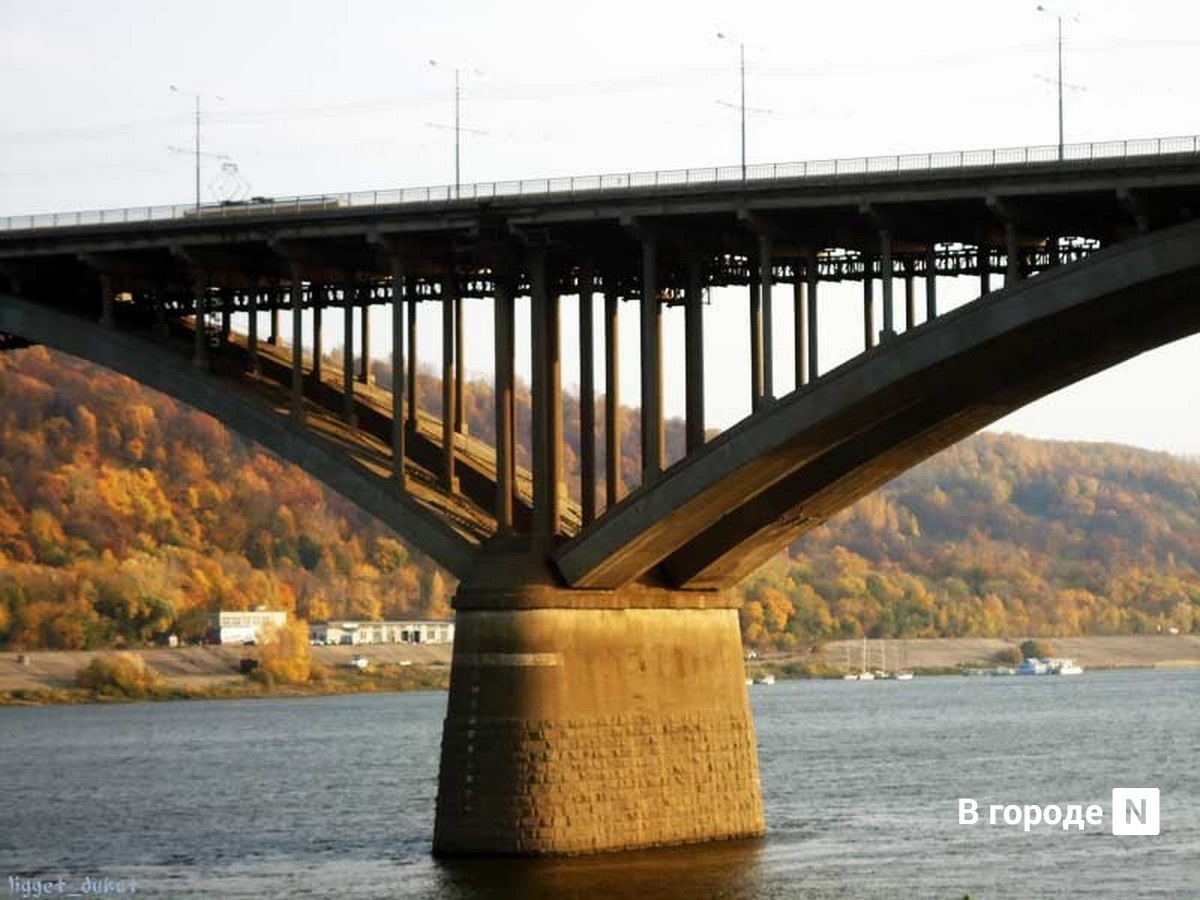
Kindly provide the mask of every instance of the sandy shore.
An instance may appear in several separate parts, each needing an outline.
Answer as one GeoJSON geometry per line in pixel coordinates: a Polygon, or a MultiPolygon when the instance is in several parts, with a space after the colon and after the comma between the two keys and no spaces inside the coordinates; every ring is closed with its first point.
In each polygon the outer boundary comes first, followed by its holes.
{"type": "MultiPolygon", "coordinates": [[[[1055,656],[1075,658],[1085,669],[1143,667],[1200,667],[1200,636],[1196,635],[1058,638],[1048,640],[1055,656]]],[[[974,639],[868,640],[869,669],[881,667],[881,644],[888,669],[948,669],[963,665],[995,665],[993,655],[1004,648],[1016,646],[1020,640],[974,639]]],[[[243,683],[244,677],[237,672],[240,658],[253,655],[253,647],[225,646],[217,647],[155,648],[134,651],[159,673],[170,688],[199,689],[243,683]]],[[[76,673],[101,651],[31,651],[24,654],[0,652],[0,691],[72,688],[76,673]]],[[[314,661],[338,671],[346,667],[351,657],[362,654],[378,665],[397,665],[404,661],[420,667],[442,668],[450,666],[452,645],[381,645],[366,647],[311,647],[314,661]]],[[[857,671],[862,665],[862,640],[830,642],[816,655],[762,654],[759,665],[797,661],[821,664],[842,671],[849,651],[851,669],[857,671]]]]}
{"type": "MultiPolygon", "coordinates": [[[[1200,635],[1144,635],[1140,636],[1103,636],[1037,639],[1049,646],[1054,656],[1074,659],[1085,668],[1156,668],[1200,666],[1200,635]]],[[[994,666],[993,656],[1000,650],[1018,646],[1022,639],[962,638],[964,639],[867,640],[869,668],[881,668],[881,651],[888,670],[904,666],[911,669],[952,668],[963,664],[994,666]]],[[[807,659],[841,669],[845,668],[848,651],[851,669],[857,672],[862,666],[863,644],[861,640],[830,642],[818,654],[807,659]]]]}
{"type": "MultiPolygon", "coordinates": [[[[205,688],[227,683],[240,683],[245,679],[237,670],[242,657],[254,655],[255,648],[238,646],[205,646],[177,648],[157,648],[132,651],[138,655],[161,676],[168,686],[178,688],[205,688]]],[[[101,651],[31,651],[24,653],[0,652],[0,691],[41,688],[63,689],[75,686],[75,674],[101,651]],[[26,658],[23,664],[18,660],[22,655],[26,658]]],[[[347,665],[351,657],[361,654],[377,664],[398,664],[406,660],[415,666],[444,667],[450,664],[452,646],[447,645],[381,645],[370,647],[311,647],[313,661],[336,669],[347,665]]]]}

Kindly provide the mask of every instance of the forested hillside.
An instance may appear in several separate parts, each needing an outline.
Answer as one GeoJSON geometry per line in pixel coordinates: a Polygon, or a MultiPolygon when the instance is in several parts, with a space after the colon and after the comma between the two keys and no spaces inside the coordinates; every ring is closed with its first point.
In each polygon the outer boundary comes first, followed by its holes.
{"type": "Polygon", "coordinates": [[[376,522],[296,469],[224,429],[216,421],[108,371],[36,348],[0,355],[0,640],[21,646],[82,647],[141,642],[164,630],[198,638],[209,610],[267,607],[286,609],[313,620],[334,616],[374,618],[417,614],[440,618],[450,614],[445,575],[376,522]]]}
{"type": "MultiPolygon", "coordinates": [[[[266,605],[309,617],[448,616],[452,584],[432,563],[340,497],[208,418],[108,371],[37,348],[0,355],[0,643],[25,647],[82,647],[140,643],[163,631],[198,637],[208,611],[266,605]]],[[[1120,446],[1059,443],[985,434],[964,442],[904,476],[802,539],[742,584],[744,637],[754,646],[797,646],[836,637],[1128,633],[1200,627],[1200,464],[1120,446]]],[[[467,385],[465,406],[471,432],[486,438],[492,433],[492,403],[486,383],[467,385]]],[[[571,493],[578,492],[578,402],[568,398],[566,466],[571,493]]],[[[636,483],[637,416],[625,409],[625,477],[636,483]]],[[[421,378],[422,406],[436,411],[439,391],[432,376],[421,378]]],[[[528,392],[518,391],[519,436],[528,433],[528,392]]],[[[668,452],[681,452],[682,423],[668,425],[668,452]]],[[[390,372],[376,363],[377,377],[386,386],[390,372]]]]}

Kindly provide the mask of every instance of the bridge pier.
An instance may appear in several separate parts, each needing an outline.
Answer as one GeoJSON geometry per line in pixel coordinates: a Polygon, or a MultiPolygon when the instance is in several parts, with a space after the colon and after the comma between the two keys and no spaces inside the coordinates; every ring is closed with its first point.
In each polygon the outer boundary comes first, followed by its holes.
{"type": "Polygon", "coordinates": [[[904,261],[904,286],[905,308],[905,330],[909,331],[916,327],[916,310],[914,286],[913,264],[910,257],[904,261]]]}
{"type": "Polygon", "coordinates": [[[368,289],[360,310],[360,350],[359,359],[358,382],[365,385],[374,384],[374,376],[371,369],[370,352],[370,297],[368,289]]]}
{"type": "Polygon", "coordinates": [[[417,386],[417,298],[415,292],[408,297],[406,315],[407,356],[406,360],[407,370],[407,376],[405,382],[407,393],[406,403],[407,427],[414,432],[417,427],[418,399],[417,386]]]}
{"type": "Polygon", "coordinates": [[[404,259],[398,255],[393,255],[390,260],[392,284],[391,313],[392,338],[391,359],[391,414],[392,471],[393,476],[402,492],[408,487],[405,459],[405,446],[406,442],[404,409],[405,387],[404,330],[404,305],[403,300],[405,276],[404,259]]]}
{"type": "Polygon", "coordinates": [[[442,308],[442,463],[441,484],[450,493],[458,492],[458,482],[455,469],[454,440],[454,425],[457,420],[456,401],[459,396],[455,383],[456,368],[455,364],[456,336],[457,280],[452,263],[443,279],[441,300],[442,308]]]}
{"type": "Polygon", "coordinates": [[[864,274],[863,281],[863,316],[864,338],[864,351],[868,351],[875,346],[876,331],[873,288],[873,260],[870,254],[864,252],[863,257],[864,274]]]}
{"type": "Polygon", "coordinates": [[[247,292],[246,296],[247,302],[247,347],[250,372],[256,376],[261,374],[261,366],[259,358],[258,317],[258,286],[252,283],[247,292]]]}
{"type": "Polygon", "coordinates": [[[933,320],[937,315],[936,283],[937,279],[936,267],[937,263],[936,244],[932,241],[925,246],[925,287],[926,321],[933,320]]]}
{"type": "Polygon", "coordinates": [[[819,271],[817,258],[814,253],[806,259],[807,295],[807,328],[808,350],[807,356],[808,368],[808,381],[815,381],[819,376],[818,335],[818,297],[819,271]]]}
{"type": "Polygon", "coordinates": [[[353,278],[348,278],[343,291],[343,318],[344,338],[343,343],[342,378],[342,419],[348,425],[353,426],[355,421],[354,396],[354,339],[353,316],[356,288],[353,278]]]}
{"type": "Polygon", "coordinates": [[[737,611],[724,593],[674,591],[635,584],[614,592],[560,588],[532,557],[496,554],[460,584],[456,599],[456,634],[448,709],[443,732],[433,852],[440,855],[552,855],[600,852],[759,836],[764,829],[755,735],[745,684],[737,611]]]}
{"type": "Polygon", "coordinates": [[[880,229],[880,246],[883,331],[880,337],[884,341],[892,339],[896,336],[894,321],[894,275],[892,253],[892,243],[890,233],[885,229],[880,229]]]}
{"type": "Polygon", "coordinates": [[[642,236],[642,285],[640,303],[641,393],[641,465],[643,486],[655,483],[663,471],[665,454],[665,426],[663,414],[663,384],[662,306],[659,300],[658,263],[657,243],[653,236],[642,236]]]}
{"type": "Polygon", "coordinates": [[[764,234],[759,236],[759,270],[761,334],[760,341],[761,393],[759,399],[761,404],[774,400],[773,367],[773,314],[772,291],[773,269],[773,244],[769,235],[764,234]]]}
{"type": "Polygon", "coordinates": [[[990,249],[985,239],[981,239],[977,248],[977,256],[980,284],[980,295],[985,296],[991,292],[990,281],[991,272],[990,269],[990,249]]]}
{"type": "Polygon", "coordinates": [[[314,385],[320,385],[322,378],[323,336],[322,332],[324,300],[324,286],[314,282],[310,287],[310,293],[313,301],[312,316],[313,349],[312,350],[311,379],[314,385]]]}
{"type": "Polygon", "coordinates": [[[611,271],[604,275],[605,383],[605,470],[606,508],[611,508],[619,502],[624,492],[621,465],[621,424],[619,378],[620,364],[619,341],[619,313],[618,296],[611,271]]]}
{"type": "Polygon", "coordinates": [[[687,453],[702,447],[705,441],[705,414],[703,292],[704,276],[702,256],[693,252],[688,255],[687,263],[685,310],[685,444],[687,453]]]}
{"type": "Polygon", "coordinates": [[[585,525],[595,519],[597,492],[595,443],[596,439],[594,365],[594,271],[590,263],[580,267],[578,277],[580,388],[580,466],[581,520],[585,525]]]}

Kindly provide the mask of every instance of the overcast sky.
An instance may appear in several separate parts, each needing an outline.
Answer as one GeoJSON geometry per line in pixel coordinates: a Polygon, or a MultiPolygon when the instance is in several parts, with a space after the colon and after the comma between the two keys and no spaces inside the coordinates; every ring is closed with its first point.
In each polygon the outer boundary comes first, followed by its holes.
{"type": "MultiPolygon", "coordinates": [[[[1031,2],[796,3],[440,2],[141,0],[0,2],[0,215],[184,202],[194,191],[193,157],[170,149],[192,147],[194,93],[202,97],[205,200],[243,193],[275,196],[437,184],[453,181],[453,68],[462,67],[463,181],[730,164],[738,160],[737,102],[737,45],[715,38],[719,30],[747,43],[749,119],[748,157],[763,162],[1056,142],[1055,19],[1031,2]]],[[[1067,142],[1200,133],[1200,83],[1193,64],[1200,46],[1200,11],[1191,3],[1145,0],[1064,6],[1067,142]]],[[[1157,351],[1026,408],[996,426],[1037,436],[1107,440],[1200,455],[1200,340],[1191,339],[1157,351]]],[[[708,353],[719,360],[707,381],[709,423],[726,426],[749,410],[748,349],[744,292],[715,291],[706,318],[708,353]]],[[[859,347],[860,287],[823,287],[823,365],[843,360],[859,347]]],[[[668,413],[682,411],[682,318],[673,311],[667,318],[668,413]]],[[[490,302],[469,306],[468,368],[490,371],[490,302]]],[[[777,384],[791,385],[790,300],[777,288],[777,384]]],[[[636,402],[636,317],[628,306],[622,336],[626,351],[624,398],[636,402]]],[[[436,362],[440,348],[435,310],[422,312],[422,360],[436,362]]],[[[972,283],[944,283],[941,298],[963,302],[976,293],[972,283]]],[[[570,347],[578,321],[570,298],[564,303],[564,337],[570,347]]],[[[388,347],[386,323],[379,321],[374,350],[388,347]]],[[[569,353],[563,380],[579,382],[569,353]]],[[[329,341],[341,341],[337,321],[328,322],[329,341]]],[[[527,373],[527,339],[517,365],[527,373]]]]}

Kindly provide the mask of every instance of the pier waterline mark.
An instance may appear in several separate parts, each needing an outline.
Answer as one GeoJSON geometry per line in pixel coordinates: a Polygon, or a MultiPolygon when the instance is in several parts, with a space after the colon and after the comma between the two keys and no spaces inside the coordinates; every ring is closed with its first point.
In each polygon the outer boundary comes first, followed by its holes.
{"type": "MultiPolygon", "coordinates": [[[[986,808],[986,817],[977,800],[970,798],[958,798],[958,824],[971,826],[981,824],[992,826],[1021,827],[1026,833],[1039,826],[1047,826],[1065,831],[1077,830],[1081,831],[1105,825],[1105,810],[1101,805],[1076,803],[1060,804],[1020,804],[989,803],[986,808]]],[[[1160,834],[1160,792],[1158,788],[1122,788],[1112,788],[1109,822],[1112,835],[1154,836],[1160,834]]]]}

